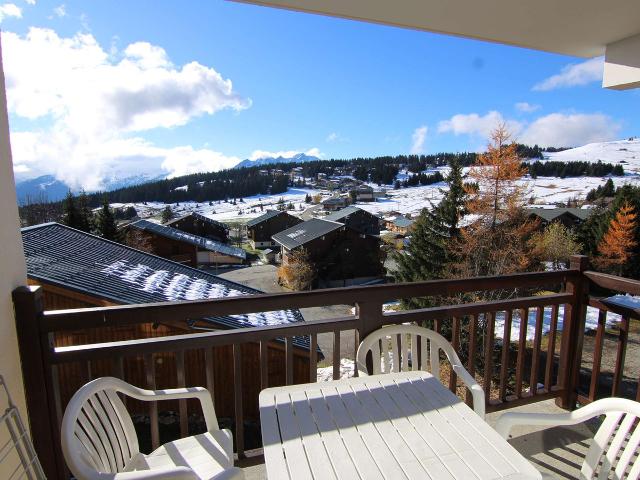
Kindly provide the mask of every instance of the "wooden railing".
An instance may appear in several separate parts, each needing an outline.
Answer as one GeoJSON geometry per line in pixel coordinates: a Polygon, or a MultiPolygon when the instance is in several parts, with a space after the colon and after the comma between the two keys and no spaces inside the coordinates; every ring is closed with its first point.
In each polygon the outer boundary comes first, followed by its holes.
{"type": "MultiPolygon", "coordinates": [[[[384,325],[410,322],[427,323],[447,336],[466,363],[468,369],[484,387],[486,407],[489,412],[554,397],[562,407],[572,408],[575,404],[579,360],[582,352],[579,339],[583,332],[588,282],[585,257],[575,257],[569,270],[477,278],[319,290],[308,292],[254,295],[231,298],[55,311],[44,311],[41,290],[36,287],[21,287],[13,293],[31,429],[35,445],[49,478],[66,478],[59,441],[59,425],[66,401],[59,375],[69,366],[74,365],[82,372],[81,380],[86,381],[102,372],[128,380],[123,365],[132,358],[143,358],[145,387],[156,388],[155,357],[170,358],[175,364],[175,386],[185,385],[187,377],[195,375],[186,366],[185,357],[197,353],[202,361],[202,381],[216,399],[216,389],[233,388],[236,450],[240,457],[245,447],[244,427],[247,392],[273,386],[269,369],[274,360],[269,353],[275,341],[283,349],[280,383],[294,384],[294,337],[308,336],[309,379],[316,381],[318,335],[329,335],[333,344],[333,378],[340,377],[341,340],[344,332],[352,332],[355,337],[353,357],[360,339],[384,325]],[[55,336],[60,332],[132,325],[185,322],[196,318],[344,304],[355,306],[355,314],[348,317],[255,328],[134,339],[114,342],[55,347],[55,336]],[[394,300],[430,296],[462,299],[467,293],[509,290],[512,295],[508,300],[446,304],[439,307],[383,313],[383,303],[394,300]],[[231,385],[218,385],[214,374],[213,357],[219,349],[231,349],[230,368],[233,372],[231,385]],[[243,362],[249,347],[258,349],[255,368],[257,379],[248,385],[243,362]],[[521,328],[517,339],[511,342],[512,330],[525,318],[534,335],[527,337],[528,328],[521,328]],[[545,316],[550,319],[548,335],[542,335],[545,316]],[[558,341],[560,320],[562,324],[562,339],[558,341]],[[532,295],[543,290],[545,295],[532,295]],[[495,328],[499,320],[503,328],[495,328]]],[[[151,405],[149,412],[151,445],[155,448],[160,442],[157,405],[151,405]]],[[[178,404],[181,435],[188,431],[187,403],[178,404]]],[[[457,378],[451,373],[445,382],[457,393],[457,378]]]]}
{"type": "MultiPolygon", "coordinates": [[[[585,404],[602,397],[613,396],[623,396],[633,398],[640,402],[640,377],[637,364],[632,365],[631,368],[626,368],[627,352],[630,328],[633,321],[640,318],[639,310],[607,300],[613,294],[623,294],[640,295],[640,281],[629,279],[592,271],[584,271],[589,294],[588,305],[598,311],[598,320],[594,338],[589,352],[584,351],[585,336],[581,336],[582,340],[579,345],[578,360],[575,370],[576,378],[574,383],[578,402],[585,404]],[[610,313],[620,315],[620,321],[607,329],[607,318],[610,313]]],[[[637,362],[639,351],[633,351],[633,360],[637,362]]],[[[636,337],[633,344],[637,344],[636,337]]]]}

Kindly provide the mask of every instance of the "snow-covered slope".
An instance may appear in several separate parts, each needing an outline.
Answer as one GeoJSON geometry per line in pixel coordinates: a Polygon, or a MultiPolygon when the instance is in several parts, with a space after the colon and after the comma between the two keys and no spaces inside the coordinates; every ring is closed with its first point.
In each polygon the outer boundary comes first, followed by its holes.
{"type": "Polygon", "coordinates": [[[596,162],[600,160],[605,163],[618,164],[622,164],[626,173],[640,173],[640,138],[635,137],[631,139],[607,142],[593,143],[560,152],[550,153],[545,154],[546,159],[565,162],[580,161],[596,162]]]}

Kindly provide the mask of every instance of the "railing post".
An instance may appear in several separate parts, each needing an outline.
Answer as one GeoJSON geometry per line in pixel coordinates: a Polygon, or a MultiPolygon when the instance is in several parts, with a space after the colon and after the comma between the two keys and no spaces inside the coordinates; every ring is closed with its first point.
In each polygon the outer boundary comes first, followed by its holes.
{"type": "Polygon", "coordinates": [[[571,410],[575,408],[581,363],[584,334],[586,311],[588,300],[588,281],[582,273],[588,269],[589,261],[588,257],[583,255],[572,255],[570,262],[570,269],[580,271],[580,277],[567,281],[566,292],[573,294],[572,303],[565,305],[563,324],[559,379],[563,389],[562,396],[556,399],[556,403],[562,408],[571,410]]]}
{"type": "Polygon", "coordinates": [[[42,350],[41,335],[39,327],[39,320],[44,310],[42,287],[30,286],[23,286],[15,289],[12,293],[14,305],[16,326],[28,415],[31,436],[34,446],[47,478],[51,480],[61,479],[64,471],[64,461],[55,454],[56,450],[53,446],[58,443],[60,434],[57,422],[53,414],[54,410],[52,397],[47,391],[45,355],[42,350]]]}
{"type": "MultiPolygon", "coordinates": [[[[356,343],[360,342],[370,333],[382,327],[384,323],[384,319],[381,302],[367,301],[356,303],[356,313],[359,319],[358,337],[356,343]]],[[[373,371],[373,362],[370,353],[367,357],[367,369],[370,373],[373,371]]]]}

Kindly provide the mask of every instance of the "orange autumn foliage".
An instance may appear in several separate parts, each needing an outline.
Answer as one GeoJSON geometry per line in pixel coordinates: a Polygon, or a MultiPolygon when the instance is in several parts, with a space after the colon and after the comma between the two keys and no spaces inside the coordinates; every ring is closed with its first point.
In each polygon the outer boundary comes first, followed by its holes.
{"type": "Polygon", "coordinates": [[[517,151],[517,145],[511,141],[511,137],[505,125],[501,123],[491,134],[491,140],[487,148],[487,152],[480,155],[469,173],[469,177],[474,183],[466,188],[469,199],[466,206],[469,213],[477,215],[490,222],[490,227],[494,228],[496,224],[512,216],[514,210],[522,206],[524,202],[525,187],[516,182],[528,171],[523,167],[517,151]]]}
{"type": "Polygon", "coordinates": [[[620,269],[630,258],[637,243],[634,238],[634,230],[636,226],[636,214],[632,206],[625,202],[618,211],[612,220],[607,231],[602,238],[598,246],[598,250],[599,256],[596,260],[596,264],[603,269],[620,269]]]}

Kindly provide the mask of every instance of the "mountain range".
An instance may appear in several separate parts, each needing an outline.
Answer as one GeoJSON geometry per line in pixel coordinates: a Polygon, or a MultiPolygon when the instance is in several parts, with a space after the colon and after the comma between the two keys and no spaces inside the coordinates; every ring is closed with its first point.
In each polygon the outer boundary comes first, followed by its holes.
{"type": "MultiPolygon", "coordinates": [[[[34,202],[49,201],[49,202],[58,201],[64,198],[69,190],[76,191],[63,181],[57,179],[52,175],[44,175],[35,178],[16,182],[16,189],[18,204],[22,205],[26,203],[34,202]]],[[[279,163],[294,162],[298,163],[316,161],[320,159],[318,157],[307,155],[302,152],[291,157],[266,157],[253,160],[245,159],[232,168],[239,168],[260,166],[279,163]]],[[[166,178],[165,174],[152,176],[146,175],[139,175],[120,179],[113,179],[105,181],[104,191],[109,191],[124,187],[136,185],[166,178]]]]}
{"type": "MultiPolygon", "coordinates": [[[[78,193],[77,189],[71,187],[63,181],[57,179],[52,175],[44,175],[35,178],[16,182],[16,194],[19,206],[28,203],[53,202],[58,201],[64,198],[70,189],[73,193],[78,193]]],[[[110,191],[126,187],[163,179],[164,176],[143,175],[143,174],[119,179],[113,178],[105,181],[103,191],[110,191]]],[[[93,193],[88,190],[87,193],[93,193]]]]}
{"type": "Polygon", "coordinates": [[[315,161],[321,160],[318,157],[307,155],[303,153],[299,153],[291,157],[285,157],[281,156],[275,157],[269,157],[259,158],[254,160],[246,159],[238,163],[234,168],[241,168],[261,166],[272,164],[293,162],[300,163],[315,161]]]}

